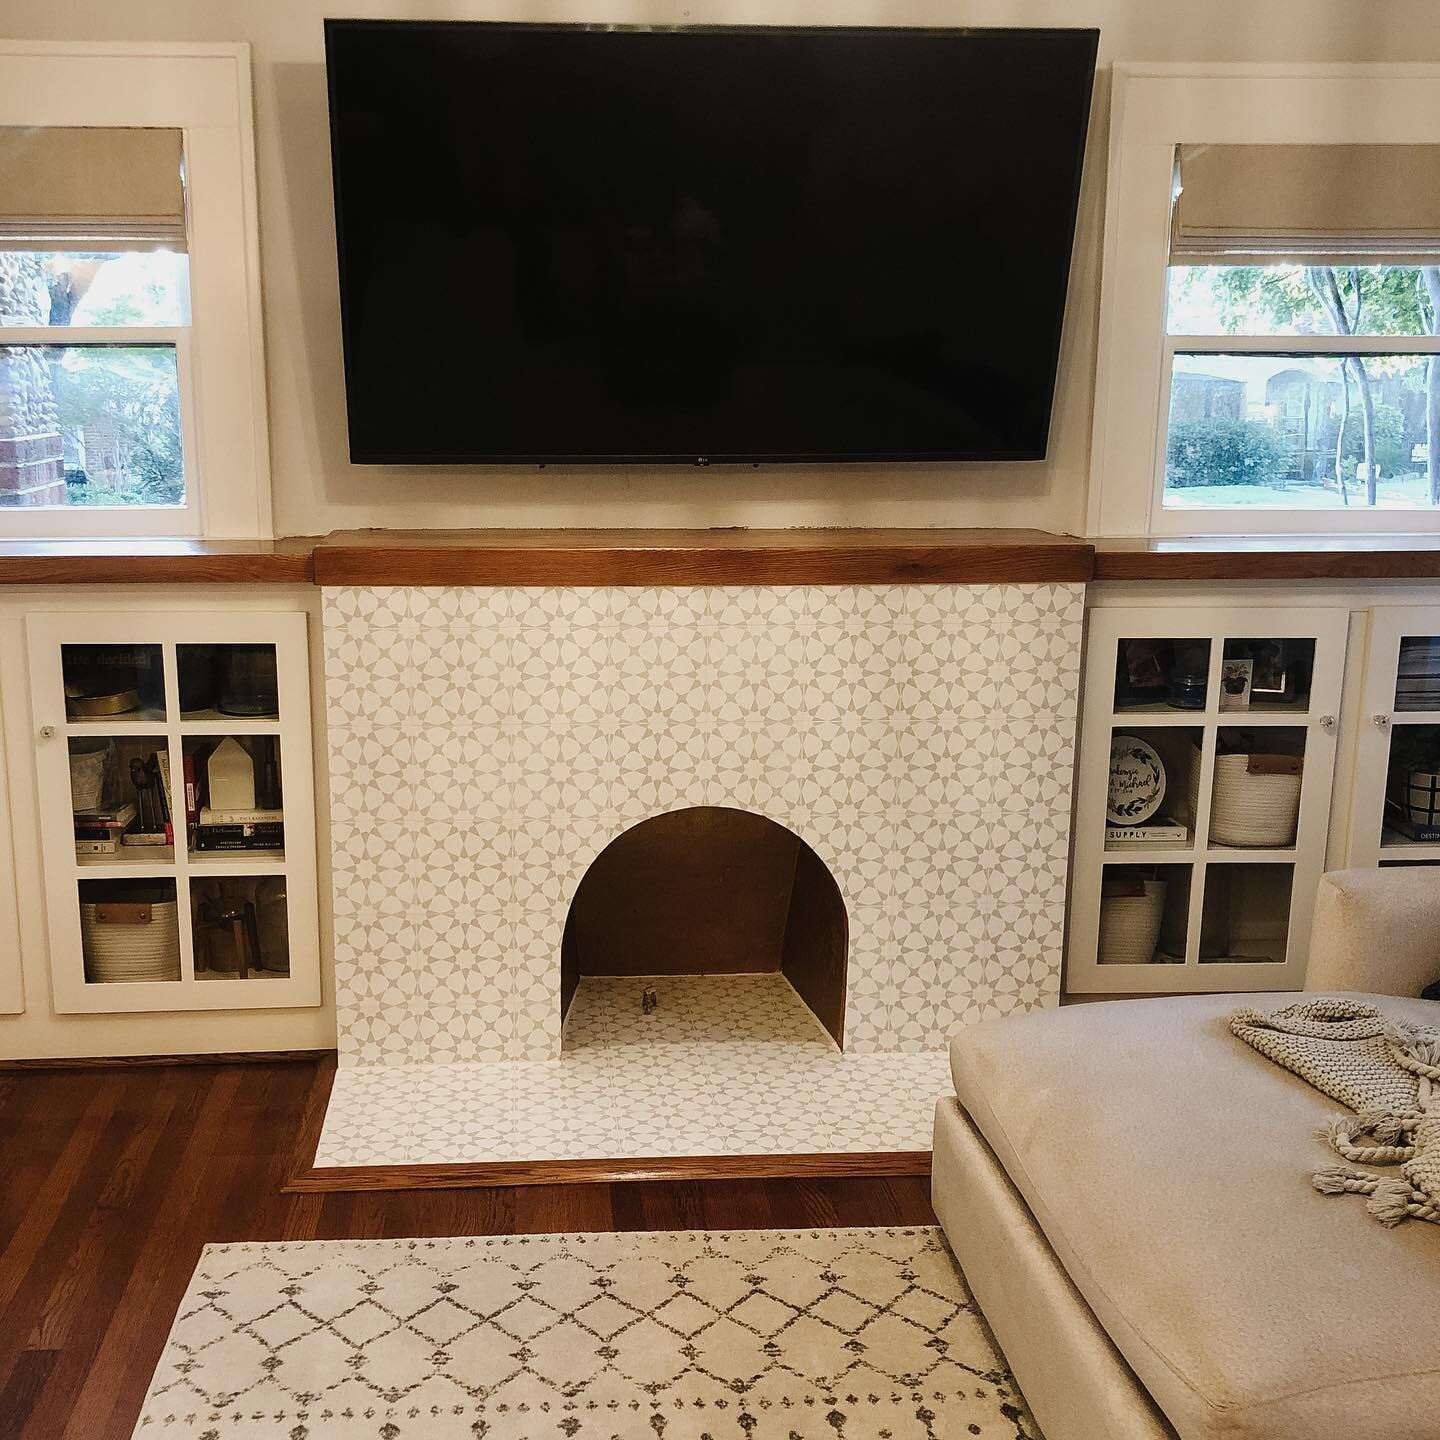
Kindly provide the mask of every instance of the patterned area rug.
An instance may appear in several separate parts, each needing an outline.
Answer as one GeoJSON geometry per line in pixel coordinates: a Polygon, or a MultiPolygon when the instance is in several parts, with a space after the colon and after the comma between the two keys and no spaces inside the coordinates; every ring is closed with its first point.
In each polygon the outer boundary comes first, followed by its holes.
{"type": "Polygon", "coordinates": [[[184,1300],[136,1428],[135,1437],[192,1437],[196,1440],[717,1440],[1040,1440],[1038,1432],[937,1228],[695,1232],[244,1244],[207,1247],[184,1300]]]}

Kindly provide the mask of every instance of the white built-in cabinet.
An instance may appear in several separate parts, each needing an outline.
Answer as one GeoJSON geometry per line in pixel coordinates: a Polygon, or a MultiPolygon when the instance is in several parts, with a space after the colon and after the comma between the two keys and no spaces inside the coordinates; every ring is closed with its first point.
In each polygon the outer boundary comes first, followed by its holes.
{"type": "Polygon", "coordinates": [[[1297,989],[1302,981],[1315,886],[1324,871],[1350,613],[1346,608],[1099,607],[1089,614],[1076,802],[1066,987],[1074,995],[1297,989]],[[1152,798],[1157,771],[1165,785],[1153,822],[1171,821],[1171,839],[1123,843],[1120,824],[1107,821],[1112,746],[1134,772],[1138,795],[1152,798]],[[1253,689],[1226,702],[1226,683],[1237,686],[1248,666],[1253,689]]]}
{"type": "Polygon", "coordinates": [[[1440,863],[1440,607],[1385,606],[1371,610],[1354,757],[1354,779],[1347,863],[1355,866],[1440,863]]]}
{"type": "Polygon", "coordinates": [[[231,1010],[315,1006],[320,1000],[314,801],[306,616],[292,612],[32,613],[25,619],[54,1010],[59,1013],[231,1010]]]}

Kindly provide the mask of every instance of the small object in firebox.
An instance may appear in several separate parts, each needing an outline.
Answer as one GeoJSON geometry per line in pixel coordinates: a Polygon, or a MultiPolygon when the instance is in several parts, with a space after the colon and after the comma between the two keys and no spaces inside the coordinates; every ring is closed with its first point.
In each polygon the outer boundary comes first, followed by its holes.
{"type": "Polygon", "coordinates": [[[655,989],[647,986],[642,989],[641,1003],[643,1013],[648,1015],[656,1009],[658,1004],[658,999],[655,989]]]}

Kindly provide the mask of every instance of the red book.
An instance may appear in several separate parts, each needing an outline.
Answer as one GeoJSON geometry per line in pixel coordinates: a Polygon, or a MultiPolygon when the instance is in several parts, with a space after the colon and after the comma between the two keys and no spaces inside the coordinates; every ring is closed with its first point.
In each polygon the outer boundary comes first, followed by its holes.
{"type": "Polygon", "coordinates": [[[199,808],[194,752],[188,749],[183,754],[183,773],[186,832],[187,839],[193,836],[199,808]]]}

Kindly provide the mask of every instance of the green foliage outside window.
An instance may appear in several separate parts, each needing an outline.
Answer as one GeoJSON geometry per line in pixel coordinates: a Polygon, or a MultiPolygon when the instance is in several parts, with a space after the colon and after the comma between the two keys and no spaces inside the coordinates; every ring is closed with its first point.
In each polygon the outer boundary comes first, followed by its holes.
{"type": "Polygon", "coordinates": [[[1271,485],[1284,483],[1290,459],[1284,438],[1273,426],[1257,421],[1211,418],[1176,422],[1170,426],[1167,443],[1166,471],[1167,483],[1170,487],[1271,485]]]}

